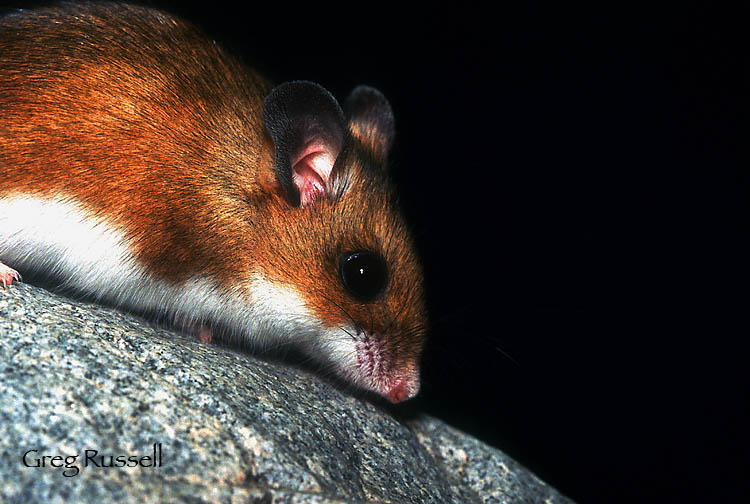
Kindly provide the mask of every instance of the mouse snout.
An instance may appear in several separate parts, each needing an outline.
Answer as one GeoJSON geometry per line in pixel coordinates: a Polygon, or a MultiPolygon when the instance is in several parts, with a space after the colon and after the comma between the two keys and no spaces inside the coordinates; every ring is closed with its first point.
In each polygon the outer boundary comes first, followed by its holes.
{"type": "Polygon", "coordinates": [[[343,331],[349,338],[340,338],[340,331],[332,330],[329,334],[329,345],[322,347],[330,352],[331,358],[341,375],[360,387],[380,395],[395,404],[413,398],[420,391],[419,353],[418,349],[408,349],[391,338],[387,338],[379,334],[359,331],[351,327],[343,331]]]}
{"type": "Polygon", "coordinates": [[[410,373],[409,374],[402,376],[396,378],[387,393],[388,400],[394,404],[402,402],[412,398],[419,392],[420,382],[418,374],[410,373]]]}

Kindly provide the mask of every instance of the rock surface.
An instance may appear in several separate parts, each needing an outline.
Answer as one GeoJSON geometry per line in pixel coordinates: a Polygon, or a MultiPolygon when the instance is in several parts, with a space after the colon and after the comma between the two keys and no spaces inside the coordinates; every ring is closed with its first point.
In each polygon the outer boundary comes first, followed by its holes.
{"type": "Polygon", "coordinates": [[[348,396],[313,375],[295,368],[266,362],[246,354],[218,346],[202,344],[169,331],[157,329],[119,311],[66,299],[30,285],[18,284],[0,293],[0,502],[196,502],[333,503],[367,502],[398,503],[450,503],[571,502],[499,451],[430,417],[420,417],[404,425],[374,404],[348,396]],[[161,444],[161,465],[153,466],[154,443],[161,444]]]}

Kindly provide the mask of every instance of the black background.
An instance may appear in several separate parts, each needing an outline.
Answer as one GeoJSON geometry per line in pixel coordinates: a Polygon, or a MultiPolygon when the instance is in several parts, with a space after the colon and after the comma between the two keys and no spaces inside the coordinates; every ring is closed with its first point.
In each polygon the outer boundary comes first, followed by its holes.
{"type": "Polygon", "coordinates": [[[738,35],[729,28],[737,13],[711,11],[688,6],[659,11],[652,7],[554,7],[539,5],[441,8],[434,4],[405,13],[408,4],[349,3],[346,9],[288,4],[245,7],[241,3],[218,1],[197,4],[153,2],[190,19],[276,82],[303,78],[319,82],[341,99],[358,83],[375,85],[390,99],[396,115],[398,136],[393,158],[393,175],[423,258],[433,327],[424,366],[423,392],[404,409],[428,412],[508,453],[565,494],[580,502],[734,502],[746,475],[740,434],[747,429],[747,313],[746,250],[747,177],[738,165],[740,123],[746,113],[738,35]]]}

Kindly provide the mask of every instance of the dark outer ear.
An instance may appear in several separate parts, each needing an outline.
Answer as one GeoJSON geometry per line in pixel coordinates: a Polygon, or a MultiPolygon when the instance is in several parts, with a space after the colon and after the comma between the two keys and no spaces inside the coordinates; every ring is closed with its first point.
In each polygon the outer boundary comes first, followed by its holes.
{"type": "Polygon", "coordinates": [[[286,194],[288,202],[293,206],[305,205],[314,201],[325,193],[325,188],[335,161],[342,147],[345,129],[344,114],[335,98],[320,85],[305,81],[295,81],[281,84],[272,90],[265,100],[263,108],[263,118],[267,129],[275,144],[275,171],[276,177],[286,194]]]}
{"type": "Polygon", "coordinates": [[[349,96],[345,104],[345,108],[349,130],[353,138],[365,146],[371,153],[374,159],[380,163],[385,165],[395,134],[395,127],[393,114],[389,103],[383,94],[376,89],[368,86],[357,86],[349,96]]]}

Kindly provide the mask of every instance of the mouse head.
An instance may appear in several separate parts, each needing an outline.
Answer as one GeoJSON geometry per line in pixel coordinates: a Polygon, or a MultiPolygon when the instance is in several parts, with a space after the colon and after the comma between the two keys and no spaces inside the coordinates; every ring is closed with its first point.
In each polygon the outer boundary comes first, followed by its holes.
{"type": "Polygon", "coordinates": [[[290,286],[281,295],[278,287],[260,287],[269,311],[288,318],[289,330],[303,336],[308,352],[331,365],[338,374],[360,387],[381,394],[394,403],[413,397],[419,389],[419,365],[426,329],[421,270],[410,235],[400,215],[388,176],[388,156],[394,137],[394,122],[390,105],[379,91],[362,85],[353,91],[342,109],[332,95],[314,82],[289,82],[274,88],[264,102],[263,119],[275,148],[274,173],[277,184],[270,204],[264,205],[271,221],[276,223],[266,240],[270,266],[264,277],[274,286],[290,286]]]}

